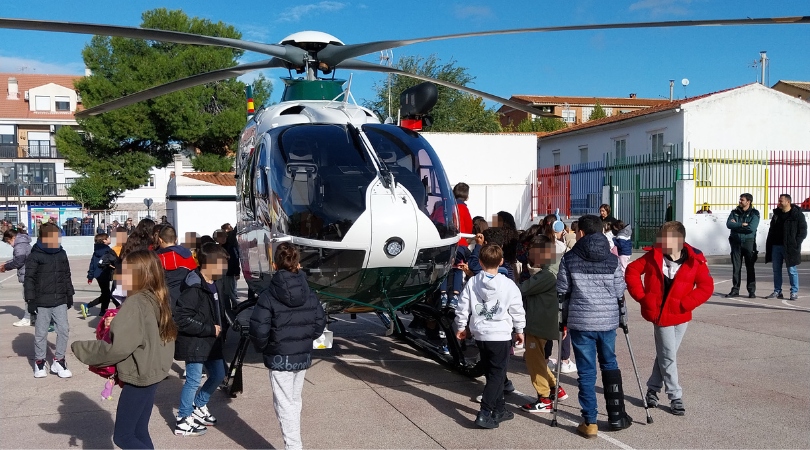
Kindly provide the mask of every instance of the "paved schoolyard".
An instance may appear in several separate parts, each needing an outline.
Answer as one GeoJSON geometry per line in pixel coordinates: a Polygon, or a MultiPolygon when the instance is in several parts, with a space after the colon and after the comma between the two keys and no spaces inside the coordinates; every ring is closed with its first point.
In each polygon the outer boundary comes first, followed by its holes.
{"type": "MultiPolygon", "coordinates": [[[[615,433],[600,432],[600,439],[589,441],[577,436],[574,429],[579,417],[575,376],[561,376],[570,398],[561,403],[560,428],[549,428],[550,416],[516,412],[516,418],[495,430],[477,430],[471,422],[479,406],[471,400],[482,391],[483,383],[453,373],[401,342],[384,336],[384,329],[374,315],[342,316],[331,327],[336,337],[334,349],[317,351],[304,390],[303,437],[306,447],[319,448],[802,448],[810,447],[810,262],[800,265],[801,298],[795,302],[759,299],[726,299],[717,295],[697,311],[681,347],[679,365],[687,413],[683,418],[670,415],[666,406],[652,411],[656,423],[647,425],[623,335],[617,336],[617,352],[623,373],[629,412],[636,422],[630,429],[615,433]]],[[[13,272],[0,275],[0,448],[110,448],[116,401],[100,401],[104,381],[68,355],[67,361],[75,376],[69,380],[50,375],[42,380],[32,378],[33,328],[11,327],[22,312],[21,288],[13,272]]],[[[209,406],[220,422],[203,437],[185,438],[171,434],[182,381],[180,364],[160,387],[151,422],[152,438],[158,448],[267,448],[284,446],[273,410],[268,375],[259,355],[250,350],[245,369],[245,393],[232,400],[217,391],[209,406]]],[[[636,302],[630,302],[630,336],[643,381],[649,373],[654,353],[650,324],[640,318],[636,302]]],[[[520,352],[510,362],[510,377],[520,392],[506,398],[513,409],[526,399],[519,393],[534,396],[520,352]]],[[[71,258],[77,303],[95,298],[97,286],[85,284],[87,258],[71,258]]],[[[92,339],[96,319],[84,321],[75,310],[70,314],[71,340],[92,339]]],[[[729,265],[711,265],[718,294],[729,292],[729,265]]],[[[759,296],[772,291],[770,265],[758,264],[759,296]]],[[[230,357],[237,339],[232,334],[226,352],[230,357]]],[[[600,428],[605,428],[604,415],[600,415],[600,428]]],[[[605,407],[600,395],[600,411],[605,407]]]]}

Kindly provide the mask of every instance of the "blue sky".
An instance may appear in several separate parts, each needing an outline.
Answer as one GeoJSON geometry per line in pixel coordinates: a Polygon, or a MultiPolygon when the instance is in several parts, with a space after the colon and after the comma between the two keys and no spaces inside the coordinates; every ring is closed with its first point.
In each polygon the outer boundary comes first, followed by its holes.
{"type": "MultiPolygon", "coordinates": [[[[810,24],[735,27],[697,27],[673,29],[619,30],[527,34],[437,41],[396,49],[393,56],[437,54],[444,62],[453,59],[476,77],[473,87],[504,97],[519,94],[602,96],[626,96],[631,92],[647,98],[668,97],[670,79],[677,79],[675,94],[679,97],[696,95],[754,82],[760,70],[750,66],[765,49],[770,59],[769,85],[781,79],[810,81],[810,57],[807,50],[810,39],[810,24]],[[684,89],[679,80],[689,78],[690,85],[684,89]]],[[[317,0],[252,2],[200,0],[126,1],[5,0],[0,16],[138,26],[142,11],[158,7],[184,10],[187,14],[230,23],[242,32],[244,39],[276,43],[295,31],[316,30],[332,34],[348,44],[377,40],[409,38],[483,30],[596,23],[810,15],[810,3],[806,0],[628,0],[513,1],[502,7],[499,2],[471,1],[413,2],[317,0]]],[[[13,30],[0,30],[0,72],[83,73],[81,50],[90,36],[13,30]]],[[[384,79],[381,74],[354,73],[353,92],[358,101],[372,97],[371,85],[384,79]]],[[[247,53],[243,59],[244,63],[266,58],[262,55],[247,53]]],[[[287,73],[274,70],[266,75],[274,79],[287,73]]],[[[373,54],[362,58],[377,63],[379,55],[373,54]]],[[[349,73],[338,71],[338,77],[347,78],[349,73]]],[[[277,87],[272,99],[277,101],[280,93],[277,87]]]]}

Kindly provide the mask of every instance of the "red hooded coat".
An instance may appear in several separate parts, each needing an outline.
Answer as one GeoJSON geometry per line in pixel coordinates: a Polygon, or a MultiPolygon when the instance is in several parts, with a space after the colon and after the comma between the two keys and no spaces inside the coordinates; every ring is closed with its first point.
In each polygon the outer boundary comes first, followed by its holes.
{"type": "Polygon", "coordinates": [[[662,327],[678,325],[692,320],[692,310],[707,301],[714,292],[714,284],[708,268],[706,260],[702,252],[685,243],[684,247],[687,253],[687,258],[676,274],[665,302],[663,296],[664,290],[663,255],[659,247],[647,248],[647,254],[629,264],[625,273],[626,286],[631,296],[640,303],[642,318],[662,327]]]}

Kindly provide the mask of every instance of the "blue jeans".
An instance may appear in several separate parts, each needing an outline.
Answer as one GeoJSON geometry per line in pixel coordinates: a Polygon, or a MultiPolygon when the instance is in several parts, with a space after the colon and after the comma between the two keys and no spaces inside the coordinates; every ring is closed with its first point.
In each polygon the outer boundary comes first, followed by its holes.
{"type": "MultiPolygon", "coordinates": [[[[782,267],[785,257],[785,253],[784,246],[780,246],[774,245],[772,248],[772,258],[774,282],[774,291],[778,293],[782,293],[782,267]]],[[[791,294],[797,294],[799,289],[799,282],[797,266],[787,266],[787,270],[790,284],[790,290],[791,294]]]]}
{"type": "Polygon", "coordinates": [[[569,330],[572,345],[577,365],[579,394],[578,395],[582,416],[588,424],[595,424],[597,419],[597,404],[595,388],[596,378],[596,365],[597,359],[601,371],[618,369],[615,353],[615,346],[616,330],[606,331],[589,331],[569,330]]]}
{"type": "Polygon", "coordinates": [[[192,414],[194,406],[201,407],[207,404],[211,395],[217,388],[223,380],[225,376],[225,367],[223,359],[216,359],[207,361],[203,363],[195,362],[186,362],[186,379],[182,389],[181,394],[178,416],[182,418],[190,416],[192,414]],[[198,393],[201,380],[203,366],[205,366],[208,376],[207,380],[198,393]]]}

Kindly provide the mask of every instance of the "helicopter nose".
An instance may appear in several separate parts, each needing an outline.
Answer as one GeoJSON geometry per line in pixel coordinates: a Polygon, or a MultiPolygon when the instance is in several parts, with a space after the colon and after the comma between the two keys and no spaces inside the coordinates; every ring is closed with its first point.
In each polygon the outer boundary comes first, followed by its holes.
{"type": "Polygon", "coordinates": [[[375,183],[371,190],[369,209],[371,213],[371,242],[368,267],[411,267],[417,250],[417,228],[416,209],[410,197],[401,193],[399,188],[394,193],[380,183],[375,183]]]}

